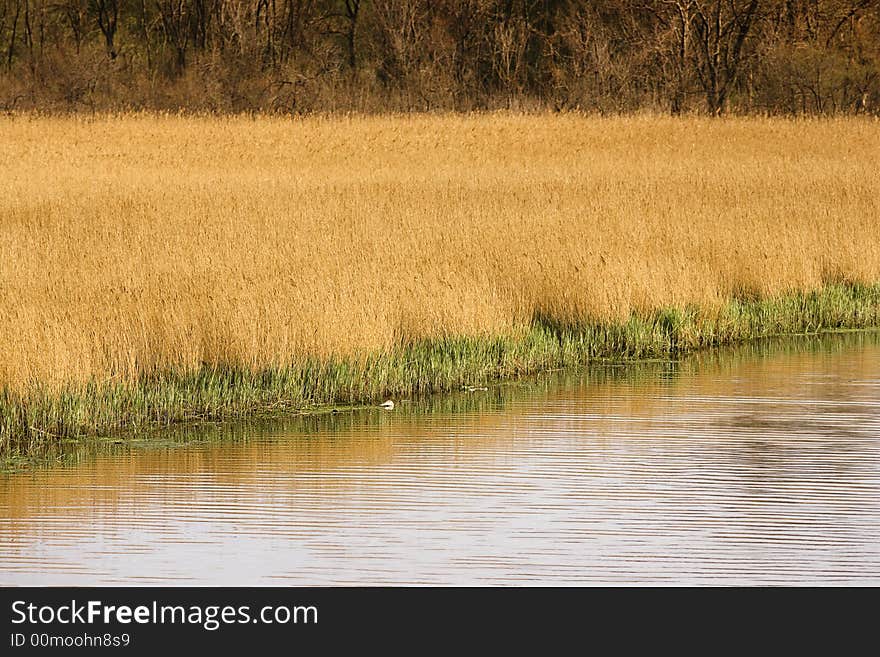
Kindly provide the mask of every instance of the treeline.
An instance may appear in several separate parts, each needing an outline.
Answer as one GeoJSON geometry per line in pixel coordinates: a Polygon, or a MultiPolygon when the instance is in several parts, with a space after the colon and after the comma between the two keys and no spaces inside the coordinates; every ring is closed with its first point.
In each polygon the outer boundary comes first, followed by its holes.
{"type": "Polygon", "coordinates": [[[294,112],[518,108],[623,112],[645,109],[673,112],[804,114],[880,113],[880,0],[91,0],[0,0],[0,110],[37,109],[56,111],[143,109],[294,112]]]}

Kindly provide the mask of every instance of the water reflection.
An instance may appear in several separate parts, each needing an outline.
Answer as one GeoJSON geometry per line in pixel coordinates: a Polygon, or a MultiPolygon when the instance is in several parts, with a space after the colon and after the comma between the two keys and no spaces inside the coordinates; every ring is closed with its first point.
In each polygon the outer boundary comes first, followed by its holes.
{"type": "Polygon", "coordinates": [[[598,368],[576,376],[552,374],[476,392],[400,404],[395,412],[367,411],[167,433],[162,446],[90,447],[68,455],[69,465],[0,477],[0,584],[187,583],[224,584],[535,583],[880,583],[880,334],[870,333],[773,342],[692,357],[681,362],[598,368]]]}

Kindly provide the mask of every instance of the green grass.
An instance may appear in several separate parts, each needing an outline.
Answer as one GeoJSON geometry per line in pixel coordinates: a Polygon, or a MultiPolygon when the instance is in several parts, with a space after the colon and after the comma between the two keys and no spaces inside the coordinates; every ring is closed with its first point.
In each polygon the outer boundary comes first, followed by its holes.
{"type": "Polygon", "coordinates": [[[665,359],[698,349],[768,337],[880,326],[880,285],[834,284],[812,293],[789,295],[772,299],[739,299],[731,301],[720,313],[705,314],[696,308],[675,308],[610,324],[589,322],[563,324],[541,316],[516,334],[490,337],[454,337],[401,344],[392,351],[359,360],[326,360],[304,359],[285,368],[257,372],[228,368],[205,368],[194,373],[160,372],[133,383],[72,385],[59,392],[34,387],[26,393],[0,390],[0,457],[7,463],[17,463],[68,442],[122,431],[152,433],[154,429],[197,420],[213,420],[314,411],[331,406],[371,404],[386,398],[417,397],[549,369],[581,367],[595,361],[665,359]]]}

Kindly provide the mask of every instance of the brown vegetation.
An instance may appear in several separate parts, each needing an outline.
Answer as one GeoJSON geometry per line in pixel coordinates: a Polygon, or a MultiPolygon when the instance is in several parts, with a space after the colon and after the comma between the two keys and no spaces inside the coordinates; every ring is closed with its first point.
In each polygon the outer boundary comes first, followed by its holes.
{"type": "Polygon", "coordinates": [[[711,309],[731,299],[817,289],[829,281],[880,282],[880,171],[880,124],[874,119],[794,121],[775,119],[590,118],[501,114],[321,119],[160,117],[134,116],[76,119],[0,118],[0,282],[0,383],[130,380],[160,370],[194,371],[207,364],[247,368],[285,367],[300,357],[376,353],[407,341],[448,336],[511,334],[539,317],[557,322],[624,319],[631,314],[690,304],[711,309]]]}
{"type": "Polygon", "coordinates": [[[652,111],[724,113],[825,114],[880,112],[880,0],[328,0],[0,0],[0,109],[75,111],[143,109],[297,113],[345,111],[467,110],[505,108],[627,112],[648,107],[652,111]]]}

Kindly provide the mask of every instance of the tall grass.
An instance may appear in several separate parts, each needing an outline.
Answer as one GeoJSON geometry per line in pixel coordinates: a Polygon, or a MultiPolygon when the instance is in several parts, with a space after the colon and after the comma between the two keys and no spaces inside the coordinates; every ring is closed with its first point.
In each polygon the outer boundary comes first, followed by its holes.
{"type": "Polygon", "coordinates": [[[218,417],[445,389],[541,368],[572,365],[603,357],[656,357],[696,347],[778,333],[878,325],[880,266],[880,122],[869,120],[792,121],[759,119],[598,118],[512,115],[286,119],[132,116],[63,119],[13,115],[0,122],[0,452],[25,452],[65,437],[202,417],[218,417]]]}
{"type": "MultiPolygon", "coordinates": [[[[249,452],[250,458],[287,468],[296,468],[382,461],[400,452],[393,444],[448,438],[450,424],[442,415],[467,413],[468,419],[456,418],[491,442],[517,440],[510,430],[511,422],[524,413],[533,413],[533,405],[521,403],[535,396],[551,406],[581,397],[586,411],[600,418],[608,412],[607,423],[615,424],[623,412],[639,417],[654,416],[689,403],[697,390],[698,396],[729,395],[731,376],[744,381],[742,391],[747,397],[756,394],[747,381],[758,373],[771,379],[772,386],[783,395],[808,401],[814,391],[803,385],[806,374],[839,372],[841,381],[876,377],[876,361],[870,357],[859,359],[838,357],[863,350],[866,355],[880,347],[880,331],[848,331],[840,333],[762,339],[724,348],[702,350],[676,360],[646,360],[627,362],[593,363],[583,368],[542,372],[477,391],[464,390],[415,398],[397,405],[392,414],[375,407],[354,408],[338,413],[255,415],[218,422],[179,423],[146,431],[95,439],[55,442],[25,457],[0,459],[0,469],[14,470],[40,465],[93,463],[106,455],[123,455],[138,447],[138,458],[114,460],[114,468],[84,468],[78,472],[89,478],[99,472],[104,483],[117,483],[135,473],[146,474],[201,467],[215,462],[217,450],[232,448],[249,452]],[[167,448],[198,444],[200,449],[170,454],[167,448]],[[349,440],[366,432],[369,440],[349,440]]],[[[13,499],[23,488],[11,485],[5,491],[8,512],[14,516],[29,507],[26,499],[13,499]]],[[[40,490],[42,495],[82,495],[77,486],[52,486],[40,490]]],[[[260,477],[263,469],[258,468],[242,475],[260,477]]],[[[224,460],[230,466],[238,459],[224,460]]],[[[78,475],[67,471],[64,478],[78,475]]]]}

